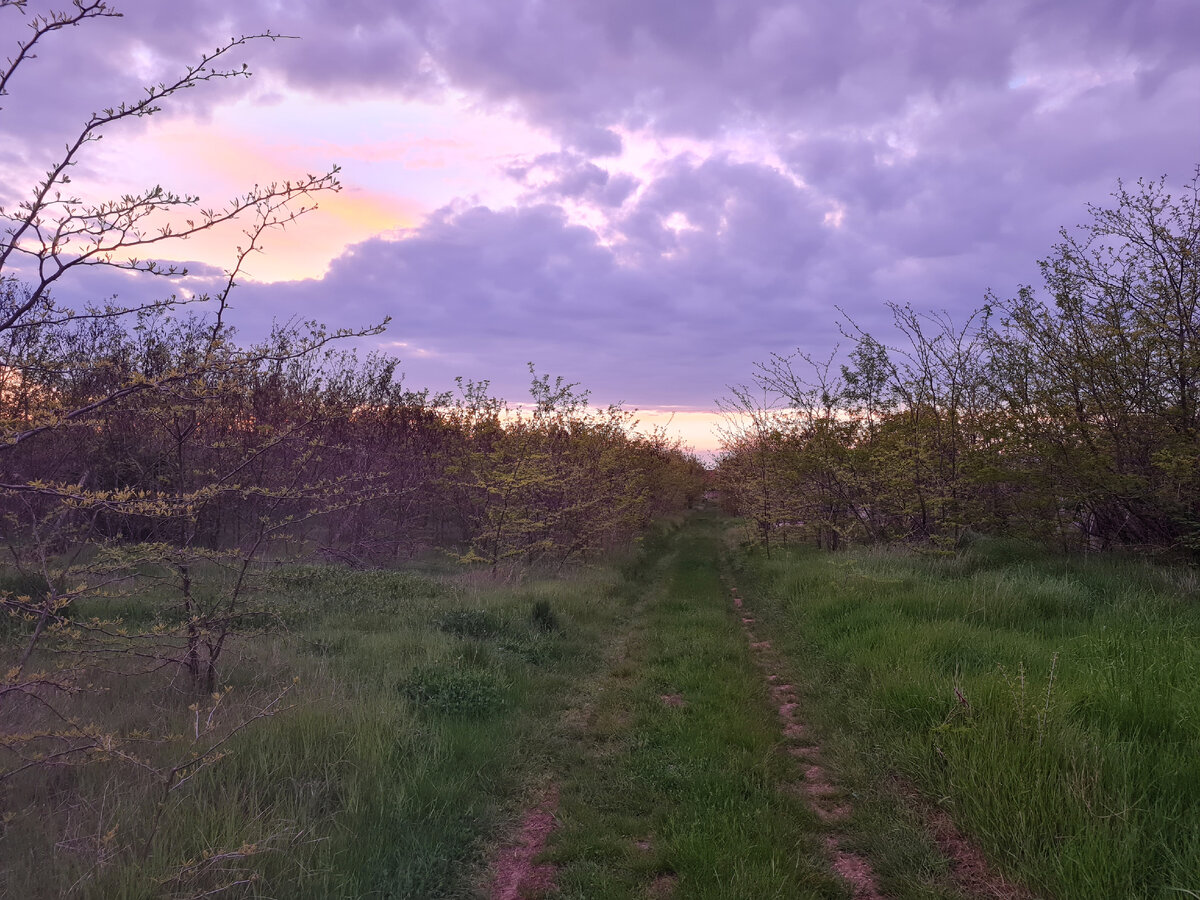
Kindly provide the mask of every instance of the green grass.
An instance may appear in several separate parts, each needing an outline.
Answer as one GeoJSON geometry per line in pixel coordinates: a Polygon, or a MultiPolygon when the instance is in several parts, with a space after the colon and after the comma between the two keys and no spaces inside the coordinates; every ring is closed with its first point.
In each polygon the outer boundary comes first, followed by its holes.
{"type": "Polygon", "coordinates": [[[561,793],[560,828],[551,839],[550,858],[560,866],[558,882],[562,897],[595,900],[652,896],[656,879],[672,879],[677,898],[785,898],[846,896],[824,867],[820,846],[821,827],[796,795],[781,788],[794,775],[792,760],[780,752],[780,728],[767,698],[763,673],[757,670],[718,576],[718,521],[700,517],[676,534],[660,536],[627,584],[635,599],[625,637],[609,649],[608,672],[580,695],[561,793]]]}
{"type": "Polygon", "coordinates": [[[837,775],[860,794],[859,839],[897,895],[912,891],[920,875],[904,859],[922,843],[903,798],[905,783],[941,803],[999,866],[1040,893],[1057,898],[1168,898],[1200,891],[1200,618],[1193,575],[1129,561],[1049,557],[1017,545],[979,540],[953,556],[925,558],[899,551],[855,551],[832,555],[793,549],[772,556],[736,555],[737,575],[764,630],[787,659],[837,775]]]}
{"type": "MultiPolygon", "coordinates": [[[[861,550],[830,555],[786,548],[767,560],[728,543],[727,521],[703,512],[650,533],[624,568],[598,567],[512,585],[430,569],[362,572],[334,566],[279,567],[262,588],[283,627],[266,638],[239,641],[228,651],[229,715],[237,718],[298,674],[292,709],[239,733],[225,758],[172,795],[146,853],[155,800],[151,782],[115,759],[82,769],[42,771],[0,787],[0,895],[29,897],[189,897],[243,881],[223,896],[450,898],[480,897],[487,859],[534,799],[557,787],[559,824],[544,855],[556,864],[559,897],[586,900],[655,896],[670,887],[678,898],[847,898],[821,851],[831,827],[818,821],[796,789],[801,766],[784,751],[780,723],[720,576],[725,565],[779,659],[779,675],[798,687],[802,718],[821,742],[823,764],[855,808],[839,841],[870,859],[890,898],[958,898],[912,797],[943,805],[1003,870],[1048,898],[1176,898],[1200,889],[1200,581],[1192,573],[1126,561],[1047,558],[1022,545],[976,539],[953,555],[861,550]]],[[[185,730],[193,697],[163,678],[103,681],[111,690],[82,698],[76,711],[116,729],[185,730]]],[[[79,604],[80,615],[101,614],[105,603],[137,623],[161,620],[170,598],[152,594],[79,604]]],[[[178,757],[185,740],[141,750],[151,762],[178,757]]],[[[18,646],[23,625],[9,623],[7,647],[18,646]]]]}
{"type": "MultiPolygon", "coordinates": [[[[292,710],[251,726],[230,744],[231,754],[172,796],[147,858],[142,856],[155,797],[146,779],[115,761],[17,779],[2,796],[6,816],[0,834],[0,895],[29,897],[104,897],[193,896],[240,880],[254,880],[224,895],[278,897],[475,897],[488,848],[549,762],[543,723],[559,720],[574,688],[592,672],[625,602],[614,592],[619,576],[604,567],[509,587],[469,578],[326,567],[282,568],[267,585],[267,598],[287,627],[264,641],[241,643],[230,652],[231,714],[243,713],[256,691],[300,676],[292,710]]],[[[158,680],[113,680],[112,691],[88,699],[85,713],[119,731],[146,724],[178,731],[187,725],[190,698],[158,680]]],[[[153,622],[156,598],[119,600],[127,618],[153,622]]],[[[168,759],[180,749],[175,745],[145,749],[149,759],[168,759]]]]}

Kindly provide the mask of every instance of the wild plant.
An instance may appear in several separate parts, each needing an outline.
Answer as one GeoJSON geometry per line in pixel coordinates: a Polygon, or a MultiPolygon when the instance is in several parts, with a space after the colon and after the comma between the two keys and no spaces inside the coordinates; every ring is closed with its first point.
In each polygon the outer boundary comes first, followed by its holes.
{"type": "Polygon", "coordinates": [[[1024,661],[1019,662],[1014,676],[1003,664],[998,666],[998,671],[1005,683],[1012,699],[1017,723],[1023,733],[1035,735],[1037,747],[1042,745],[1052,702],[1052,696],[1060,654],[1055,652],[1052,658],[1045,689],[1039,706],[1036,699],[1032,696],[1024,661]]]}

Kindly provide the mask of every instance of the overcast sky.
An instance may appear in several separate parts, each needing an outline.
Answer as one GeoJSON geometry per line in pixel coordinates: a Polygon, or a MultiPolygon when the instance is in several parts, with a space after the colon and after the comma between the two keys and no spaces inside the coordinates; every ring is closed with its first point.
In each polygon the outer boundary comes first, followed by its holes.
{"type": "MultiPolygon", "coordinates": [[[[701,412],[773,351],[822,350],[837,341],[837,306],[869,326],[883,321],[884,300],[962,312],[978,307],[989,287],[1005,297],[1037,279],[1036,260],[1048,254],[1059,227],[1084,221],[1087,201],[1103,203],[1121,177],[1188,181],[1200,159],[1200,6],[1196,0],[801,0],[176,0],[113,0],[124,15],[51,36],[0,103],[0,202],[12,202],[53,162],[88,112],[139,96],[139,85],[171,78],[189,61],[233,35],[271,30],[299,37],[247,49],[254,79],[201,86],[144,123],[113,129],[77,170],[74,181],[91,197],[161,184],[217,204],[253,184],[341,165],[344,190],[255,259],[234,300],[241,329],[253,335],[274,317],[314,317],[339,326],[393,318],[382,344],[401,357],[411,386],[449,387],[454,375],[490,379],[502,395],[521,400],[528,362],[589,387],[596,402],[701,412]]],[[[236,233],[176,246],[171,255],[212,273],[229,261],[236,233]]],[[[115,273],[61,287],[65,298],[147,290],[115,273]]],[[[28,18],[0,8],[0,56],[8,55],[28,18]]]]}

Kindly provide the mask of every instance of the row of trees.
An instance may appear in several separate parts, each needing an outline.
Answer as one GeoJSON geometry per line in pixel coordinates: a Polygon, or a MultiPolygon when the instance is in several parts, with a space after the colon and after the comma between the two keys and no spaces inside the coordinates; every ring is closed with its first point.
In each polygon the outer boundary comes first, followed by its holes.
{"type": "Polygon", "coordinates": [[[1109,206],[1089,206],[1090,222],[1074,234],[1065,230],[1050,256],[1041,262],[1045,295],[1025,287],[1010,301],[992,297],[964,321],[891,304],[895,339],[886,344],[846,318],[842,328],[851,344],[847,357],[776,356],[756,368],[752,385],[735,389],[724,404],[728,419],[719,474],[728,503],[751,521],[756,539],[767,545],[793,531],[828,548],[846,541],[955,541],[967,530],[1035,537],[1069,548],[1152,547],[1195,554],[1200,544],[1200,168],[1181,195],[1171,197],[1162,180],[1118,187],[1109,206]]]}
{"type": "MultiPolygon", "coordinates": [[[[181,666],[201,694],[219,688],[219,660],[232,635],[271,626],[272,610],[256,600],[256,573],[284,559],[336,559],[358,564],[384,564],[430,552],[449,552],[464,563],[485,565],[496,576],[533,563],[560,565],[625,543],[653,517],[693,500],[702,487],[700,464],[660,434],[639,435],[631,414],[615,408],[597,412],[573,385],[534,375],[532,406],[516,409],[488,393],[486,384],[464,384],[458,398],[404,390],[393,359],[321,348],[329,337],[318,329],[281,329],[259,346],[237,349],[226,329],[214,329],[211,319],[144,310],[130,332],[114,317],[54,319],[46,299],[40,323],[21,330],[30,352],[5,347],[6,388],[0,395],[0,415],[10,440],[0,460],[0,519],[6,544],[3,563],[25,589],[0,596],[0,604],[33,623],[21,660],[4,687],[25,683],[25,665],[38,645],[51,639],[57,648],[122,655],[140,668],[181,666]],[[77,598],[143,589],[148,581],[169,598],[163,614],[177,625],[135,635],[115,622],[82,621],[70,610],[77,598]]],[[[28,295],[29,288],[9,279],[0,300],[8,308],[28,295]]],[[[56,684],[71,691],[79,672],[59,667],[56,684]]]]}

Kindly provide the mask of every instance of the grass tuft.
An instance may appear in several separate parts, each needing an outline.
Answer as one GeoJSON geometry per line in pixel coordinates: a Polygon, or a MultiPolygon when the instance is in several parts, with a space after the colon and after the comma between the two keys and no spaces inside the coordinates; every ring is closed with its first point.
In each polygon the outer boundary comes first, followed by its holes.
{"type": "Polygon", "coordinates": [[[441,631],[458,636],[480,639],[494,638],[504,632],[505,624],[498,616],[488,610],[474,609],[456,609],[443,614],[435,618],[435,624],[441,631]]]}
{"type": "Polygon", "coordinates": [[[533,604],[530,615],[530,621],[536,629],[542,632],[557,632],[561,627],[558,619],[549,601],[541,598],[533,604]]]}

